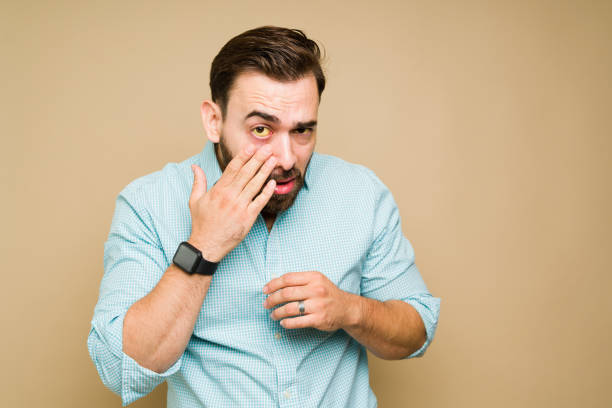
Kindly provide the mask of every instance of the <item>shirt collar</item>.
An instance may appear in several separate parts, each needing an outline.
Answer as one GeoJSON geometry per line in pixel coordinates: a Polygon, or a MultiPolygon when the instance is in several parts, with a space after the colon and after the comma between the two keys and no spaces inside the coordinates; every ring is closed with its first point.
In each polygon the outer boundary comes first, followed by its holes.
{"type": "MultiPolygon", "coordinates": [[[[221,176],[222,172],[216,157],[214,149],[214,144],[210,141],[208,139],[202,151],[199,156],[199,165],[204,171],[206,175],[207,186],[207,190],[211,188],[219,179],[221,176]]],[[[314,163],[317,158],[317,153],[313,151],[313,153],[306,172],[303,189],[309,190],[310,185],[311,186],[314,168],[314,163]]]]}

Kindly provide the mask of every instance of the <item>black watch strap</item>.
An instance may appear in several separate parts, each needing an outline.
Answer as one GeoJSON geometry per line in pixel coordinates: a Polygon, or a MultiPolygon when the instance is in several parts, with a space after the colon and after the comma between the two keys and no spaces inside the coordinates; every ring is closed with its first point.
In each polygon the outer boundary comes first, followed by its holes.
{"type": "Polygon", "coordinates": [[[209,261],[202,257],[201,257],[196,269],[194,273],[202,275],[213,275],[217,269],[218,263],[213,262],[209,261]]]}

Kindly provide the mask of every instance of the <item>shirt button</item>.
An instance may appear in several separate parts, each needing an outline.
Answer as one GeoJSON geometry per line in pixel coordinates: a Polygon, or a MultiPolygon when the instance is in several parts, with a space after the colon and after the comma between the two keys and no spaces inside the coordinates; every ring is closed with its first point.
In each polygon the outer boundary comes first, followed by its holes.
{"type": "Polygon", "coordinates": [[[284,397],[287,399],[289,399],[291,396],[291,394],[289,390],[285,390],[283,393],[284,397]]]}
{"type": "Polygon", "coordinates": [[[274,338],[278,340],[279,339],[281,338],[281,334],[278,332],[277,331],[274,335],[274,338]]]}

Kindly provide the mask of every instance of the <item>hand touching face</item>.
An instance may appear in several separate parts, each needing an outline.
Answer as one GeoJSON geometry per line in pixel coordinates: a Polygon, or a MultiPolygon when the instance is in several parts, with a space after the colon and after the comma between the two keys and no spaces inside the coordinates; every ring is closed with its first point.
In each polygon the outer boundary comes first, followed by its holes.
{"type": "Polygon", "coordinates": [[[257,217],[272,195],[275,187],[275,180],[266,182],[276,163],[276,158],[271,156],[271,148],[264,146],[255,152],[255,146],[249,145],[229,163],[217,183],[208,192],[205,172],[199,167],[193,164],[194,180],[189,203],[192,220],[192,231],[189,242],[201,251],[205,259],[214,262],[218,262],[228,253],[240,243],[249,232],[257,217]]]}

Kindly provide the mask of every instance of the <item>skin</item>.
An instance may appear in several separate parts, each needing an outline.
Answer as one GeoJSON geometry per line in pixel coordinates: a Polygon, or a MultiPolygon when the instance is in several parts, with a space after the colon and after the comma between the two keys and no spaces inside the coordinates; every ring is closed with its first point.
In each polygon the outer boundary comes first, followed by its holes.
{"type": "Polygon", "coordinates": [[[379,358],[390,360],[400,359],[411,354],[422,346],[426,339],[426,333],[420,314],[409,304],[399,300],[390,300],[382,302],[340,290],[323,274],[317,271],[287,273],[268,282],[263,288],[263,292],[270,295],[263,304],[268,309],[284,304],[273,311],[270,316],[275,320],[281,320],[281,325],[287,329],[311,327],[326,331],[344,330],[379,358]],[[298,300],[304,301],[305,311],[303,316],[299,315],[298,300]]]}
{"type": "MultiPolygon", "coordinates": [[[[247,72],[237,77],[230,91],[226,117],[222,116],[220,106],[209,100],[203,102],[201,108],[202,121],[209,140],[214,143],[223,143],[232,156],[228,158],[216,152],[222,171],[225,164],[239,151],[251,144],[257,148],[267,145],[272,149],[273,156],[277,159],[277,165],[270,177],[283,179],[296,172],[304,176],[316,143],[316,123],[318,114],[319,96],[314,75],[309,75],[298,81],[280,82],[259,73],[247,72]],[[254,110],[278,118],[276,123],[259,116],[253,116],[245,120],[246,116],[254,110]],[[308,122],[310,126],[299,126],[308,122]]],[[[263,212],[269,230],[271,230],[276,214],[263,212]]]]}
{"type": "MultiPolygon", "coordinates": [[[[259,213],[272,195],[274,181],[270,181],[267,188],[261,189],[276,163],[270,151],[262,148],[256,152],[245,149],[231,161],[217,183],[207,192],[206,177],[200,168],[194,165],[194,182],[189,202],[195,236],[190,239],[191,244],[199,248],[207,260],[218,261],[241,241],[250,229],[259,213]]],[[[159,373],[166,371],[183,353],[191,336],[212,278],[204,275],[188,275],[172,263],[151,292],[133,304],[126,313],[123,324],[123,351],[141,365],[159,373]]]]}
{"type": "MultiPolygon", "coordinates": [[[[261,212],[270,231],[275,220],[275,213],[263,211],[274,196],[275,179],[290,173],[305,175],[316,141],[316,126],[310,126],[307,132],[300,124],[317,121],[319,99],[315,81],[312,74],[292,82],[280,82],[257,73],[244,73],[239,75],[230,91],[226,118],[222,117],[220,107],[209,99],[201,105],[202,120],[209,140],[217,144],[222,139],[231,157],[217,156],[223,172],[218,182],[208,191],[205,171],[193,164],[194,179],[189,205],[192,221],[192,231],[189,242],[202,251],[204,258],[217,263],[244,239],[261,212]],[[277,117],[276,122],[257,116],[244,119],[253,110],[277,117]]],[[[327,331],[343,329],[378,357],[385,359],[399,359],[417,350],[425,342],[425,328],[418,312],[406,302],[395,300],[381,302],[340,290],[320,271],[287,272],[269,282],[261,289],[269,295],[262,307],[273,309],[270,316],[287,329],[311,327],[327,331]],[[305,316],[298,316],[298,300],[303,300],[306,308],[305,316]]],[[[160,373],[165,371],[182,355],[193,332],[194,325],[213,277],[187,274],[171,264],[154,289],[130,307],[124,319],[123,334],[123,351],[143,366],[160,373]]]]}

